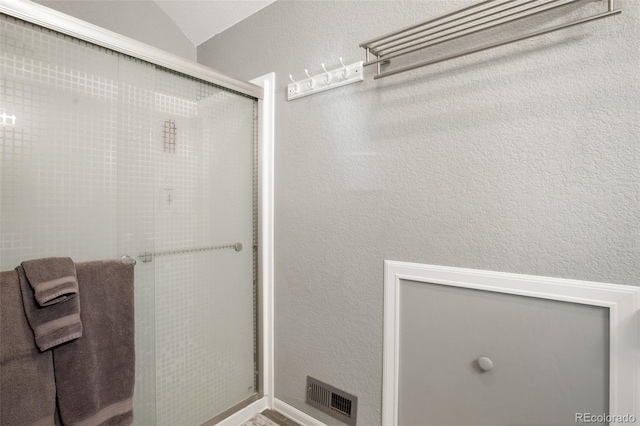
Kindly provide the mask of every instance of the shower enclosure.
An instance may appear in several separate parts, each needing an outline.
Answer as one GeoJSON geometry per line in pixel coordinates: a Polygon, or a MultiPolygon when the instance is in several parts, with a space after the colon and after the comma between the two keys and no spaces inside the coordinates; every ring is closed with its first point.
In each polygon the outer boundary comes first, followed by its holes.
{"type": "Polygon", "coordinates": [[[134,425],[195,425],[206,423],[237,406],[258,398],[257,316],[257,98],[0,13],[0,225],[0,270],[13,269],[24,260],[65,255],[78,262],[127,256],[135,259],[136,383],[134,399],[134,425]]]}

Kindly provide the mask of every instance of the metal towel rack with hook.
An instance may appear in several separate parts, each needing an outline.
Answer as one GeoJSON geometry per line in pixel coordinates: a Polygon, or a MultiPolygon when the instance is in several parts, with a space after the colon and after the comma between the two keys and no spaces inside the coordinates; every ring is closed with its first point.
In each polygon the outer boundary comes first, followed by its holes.
{"type": "Polygon", "coordinates": [[[484,0],[472,5],[367,41],[359,45],[366,50],[366,59],[364,66],[377,65],[377,72],[373,79],[385,78],[389,76],[502,46],[589,22],[620,14],[623,10],[614,8],[614,0],[605,0],[608,4],[608,9],[604,12],[491,44],[485,45],[437,58],[382,72],[381,66],[390,64],[399,57],[493,28],[574,3],[581,0],[484,0]]]}

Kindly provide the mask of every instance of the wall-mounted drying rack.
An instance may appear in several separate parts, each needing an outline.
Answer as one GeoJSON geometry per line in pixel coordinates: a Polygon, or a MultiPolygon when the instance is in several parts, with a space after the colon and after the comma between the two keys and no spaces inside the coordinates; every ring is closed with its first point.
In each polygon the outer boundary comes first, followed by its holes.
{"type": "Polygon", "coordinates": [[[306,79],[296,82],[291,74],[289,76],[292,82],[287,86],[287,100],[292,100],[349,84],[355,83],[363,80],[363,62],[361,61],[349,65],[345,65],[341,57],[339,58],[340,66],[332,70],[327,70],[324,63],[321,65],[324,71],[324,73],[312,77],[305,68],[306,79]]]}
{"type": "Polygon", "coordinates": [[[360,44],[366,51],[366,61],[363,66],[377,65],[377,72],[373,79],[386,77],[418,68],[427,66],[520,41],[621,13],[622,10],[614,8],[614,0],[605,0],[608,4],[607,11],[594,15],[494,43],[466,50],[449,55],[382,72],[381,65],[392,64],[394,59],[453,40],[506,24],[514,22],[576,2],[581,0],[484,0],[467,7],[446,14],[373,39],[360,44]]]}

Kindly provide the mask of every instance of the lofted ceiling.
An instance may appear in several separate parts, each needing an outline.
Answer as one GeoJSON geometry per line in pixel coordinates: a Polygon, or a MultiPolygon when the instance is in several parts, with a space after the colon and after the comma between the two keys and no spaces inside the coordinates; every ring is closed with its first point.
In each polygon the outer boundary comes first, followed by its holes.
{"type": "Polygon", "coordinates": [[[270,4],[276,0],[153,0],[173,20],[192,43],[197,46],[246,18],[254,13],[270,4]]]}

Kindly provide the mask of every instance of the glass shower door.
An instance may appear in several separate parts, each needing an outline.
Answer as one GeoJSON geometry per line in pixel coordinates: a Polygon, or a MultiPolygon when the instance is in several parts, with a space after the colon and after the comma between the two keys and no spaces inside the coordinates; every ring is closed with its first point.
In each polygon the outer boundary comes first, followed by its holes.
{"type": "Polygon", "coordinates": [[[136,256],[136,315],[137,373],[134,423],[140,425],[200,425],[256,393],[255,358],[255,253],[254,246],[255,224],[255,100],[199,80],[123,56],[119,64],[118,195],[119,250],[136,256]]]}
{"type": "Polygon", "coordinates": [[[256,393],[255,288],[255,125],[256,103],[254,99],[228,91],[217,86],[126,57],[120,64],[120,92],[121,98],[118,158],[120,250],[137,256],[136,276],[137,374],[134,425],[201,425],[256,393]]]}
{"type": "Polygon", "coordinates": [[[155,250],[139,268],[154,268],[155,282],[156,389],[156,423],[160,425],[200,425],[256,393],[255,359],[254,272],[255,191],[254,178],[254,128],[255,100],[163,69],[155,69],[155,99],[152,124],[155,152],[155,250]]]}
{"type": "Polygon", "coordinates": [[[26,259],[65,255],[77,262],[118,258],[125,254],[135,258],[136,383],[134,397],[134,425],[200,425],[257,393],[255,369],[255,199],[255,99],[159,67],[13,18],[0,15],[0,187],[0,270],[12,269],[26,259]]]}

